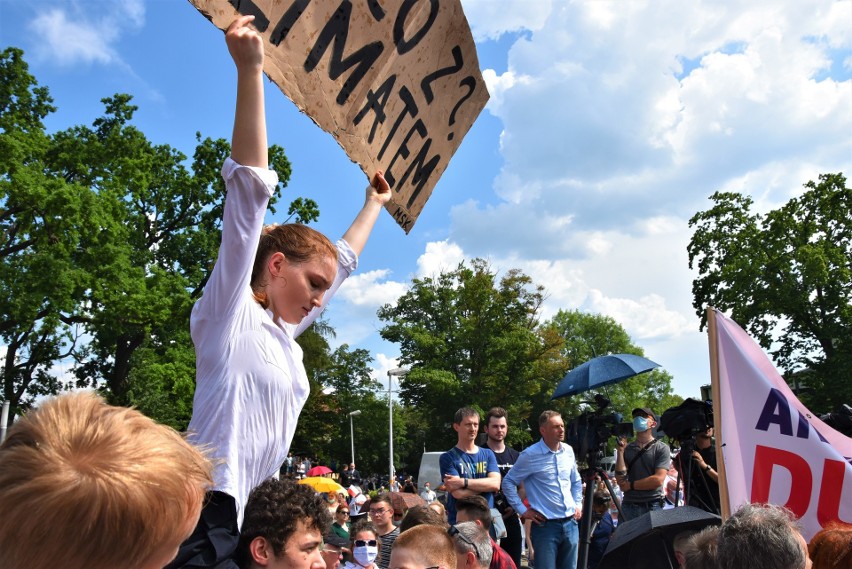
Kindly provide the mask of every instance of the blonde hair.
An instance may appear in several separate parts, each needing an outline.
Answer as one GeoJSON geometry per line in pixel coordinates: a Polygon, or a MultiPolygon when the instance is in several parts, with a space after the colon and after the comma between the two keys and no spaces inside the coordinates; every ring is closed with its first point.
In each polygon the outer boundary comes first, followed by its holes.
{"type": "Polygon", "coordinates": [[[65,569],[138,568],[169,544],[179,545],[182,531],[198,520],[206,489],[212,484],[210,461],[171,428],[160,425],[136,410],[108,405],[102,398],[91,392],[77,392],[52,398],[11,426],[6,440],[0,447],[0,510],[4,519],[0,527],[0,565],[5,569],[41,568],[61,566],[65,569]]]}
{"type": "Polygon", "coordinates": [[[414,552],[418,558],[419,564],[425,567],[441,567],[452,569],[456,567],[457,556],[453,539],[444,527],[426,524],[422,524],[401,532],[394,542],[392,550],[405,549],[414,552]]]}
{"type": "Polygon", "coordinates": [[[265,291],[266,265],[271,255],[277,252],[282,252],[289,263],[303,263],[322,256],[328,256],[336,262],[338,255],[337,249],[325,235],[307,226],[300,224],[274,224],[263,227],[253,266],[250,283],[255,298],[264,308],[268,308],[269,302],[265,291]]]}

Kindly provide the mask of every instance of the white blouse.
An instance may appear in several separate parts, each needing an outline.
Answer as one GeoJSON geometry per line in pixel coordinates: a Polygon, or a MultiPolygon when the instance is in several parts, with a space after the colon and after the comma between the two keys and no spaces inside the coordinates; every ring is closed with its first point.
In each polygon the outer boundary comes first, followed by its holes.
{"type": "Polygon", "coordinates": [[[236,500],[238,524],[242,523],[243,509],[251,490],[276,473],[287,456],[301,410],[309,394],[309,384],[302,360],[304,352],[294,339],[315,320],[342,283],[357,267],[357,256],[345,240],[338,241],[338,272],[334,283],[324,296],[323,305],[315,309],[297,325],[273,320],[272,313],[255,302],[250,285],[251,272],[269,199],[278,183],[278,176],[273,170],[241,166],[229,157],[221,170],[227,189],[219,255],[203,294],[193,308],[190,324],[192,338],[195,345],[197,366],[193,413],[189,428],[189,441],[207,450],[214,463],[213,489],[229,494],[236,500]]]}

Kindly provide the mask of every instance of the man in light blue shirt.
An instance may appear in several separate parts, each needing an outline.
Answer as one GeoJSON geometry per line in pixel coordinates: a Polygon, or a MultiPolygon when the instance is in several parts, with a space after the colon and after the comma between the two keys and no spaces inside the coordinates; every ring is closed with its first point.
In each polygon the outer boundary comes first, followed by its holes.
{"type": "Polygon", "coordinates": [[[577,521],[582,515],[582,483],[572,448],[563,443],[565,431],[564,423],[560,414],[555,411],[544,411],[539,418],[541,440],[523,451],[514,466],[503,480],[501,488],[509,503],[521,517],[532,521],[531,539],[535,553],[535,565],[544,569],[576,569],[578,552],[579,533],[577,521]],[[518,494],[518,486],[523,482],[529,506],[524,505],[518,494]]]}

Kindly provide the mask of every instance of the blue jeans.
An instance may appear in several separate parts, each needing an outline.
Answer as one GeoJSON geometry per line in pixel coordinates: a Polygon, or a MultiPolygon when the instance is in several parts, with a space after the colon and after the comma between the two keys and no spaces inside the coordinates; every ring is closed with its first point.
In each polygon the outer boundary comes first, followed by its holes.
{"type": "Polygon", "coordinates": [[[623,515],[623,519],[619,519],[619,523],[623,521],[634,519],[644,514],[653,510],[658,510],[662,509],[662,500],[655,500],[657,501],[635,503],[625,502],[621,504],[623,515]]]}
{"type": "Polygon", "coordinates": [[[540,569],[577,569],[578,547],[579,538],[578,523],[572,518],[567,519],[548,521],[540,525],[533,523],[531,529],[531,539],[534,550],[535,568],[540,569]]]}

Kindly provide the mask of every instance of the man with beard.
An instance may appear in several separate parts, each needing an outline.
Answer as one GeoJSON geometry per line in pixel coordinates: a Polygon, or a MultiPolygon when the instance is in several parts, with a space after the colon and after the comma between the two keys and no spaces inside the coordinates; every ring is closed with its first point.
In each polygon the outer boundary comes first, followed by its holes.
{"type": "MultiPolygon", "coordinates": [[[[487,436],[486,446],[494,452],[502,479],[507,475],[519,456],[519,452],[505,444],[505,440],[508,433],[507,414],[506,410],[500,407],[492,407],[485,416],[485,432],[487,436]]],[[[495,495],[495,507],[501,514],[506,530],[506,537],[500,540],[500,547],[508,553],[517,567],[521,567],[522,539],[522,529],[520,520],[516,512],[508,503],[501,491],[495,495]]]]}

